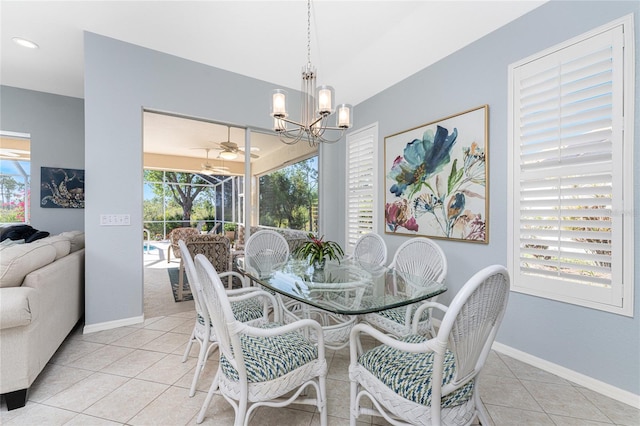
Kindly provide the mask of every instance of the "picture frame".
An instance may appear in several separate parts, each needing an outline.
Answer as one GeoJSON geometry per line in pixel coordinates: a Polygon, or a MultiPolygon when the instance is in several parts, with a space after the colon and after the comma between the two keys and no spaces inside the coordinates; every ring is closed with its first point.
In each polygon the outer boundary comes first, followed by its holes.
{"type": "Polygon", "coordinates": [[[488,105],[483,105],[385,137],[384,152],[385,189],[384,207],[385,234],[419,236],[440,239],[487,244],[489,235],[488,215],[489,211],[488,148],[488,105]]]}
{"type": "Polygon", "coordinates": [[[41,167],[41,191],[40,206],[44,208],[78,208],[83,209],[85,204],[85,174],[84,170],[76,169],[41,167]]]}

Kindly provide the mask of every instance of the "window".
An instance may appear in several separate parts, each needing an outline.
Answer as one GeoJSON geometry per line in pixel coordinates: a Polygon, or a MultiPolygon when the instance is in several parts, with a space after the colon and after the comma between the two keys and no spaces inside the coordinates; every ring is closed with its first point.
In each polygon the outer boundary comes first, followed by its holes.
{"type": "Polygon", "coordinates": [[[510,133],[509,247],[508,251],[513,290],[538,296],[631,316],[633,312],[633,133],[633,38],[632,17],[627,17],[510,66],[510,133]]]}
{"type": "Polygon", "coordinates": [[[238,189],[243,178],[239,176],[221,176],[146,169],[144,173],[144,192],[143,215],[144,227],[151,232],[151,238],[158,240],[164,239],[172,229],[179,227],[197,227],[203,231],[208,231],[217,226],[216,232],[220,233],[225,222],[237,222],[237,212],[242,209],[237,209],[238,189]]]}
{"type": "Polygon", "coordinates": [[[298,230],[306,230],[312,232],[318,232],[318,156],[313,157],[274,171],[259,177],[259,225],[298,230]]]}
{"type": "Polygon", "coordinates": [[[377,138],[378,128],[377,123],[349,134],[346,140],[347,147],[346,162],[347,189],[346,200],[347,211],[346,226],[346,244],[347,252],[351,252],[358,238],[364,234],[377,231],[377,218],[376,212],[377,208],[375,183],[377,182],[377,138]]]}
{"type": "Polygon", "coordinates": [[[0,131],[0,195],[1,199],[0,212],[0,223],[30,223],[30,136],[13,132],[0,131]]]}

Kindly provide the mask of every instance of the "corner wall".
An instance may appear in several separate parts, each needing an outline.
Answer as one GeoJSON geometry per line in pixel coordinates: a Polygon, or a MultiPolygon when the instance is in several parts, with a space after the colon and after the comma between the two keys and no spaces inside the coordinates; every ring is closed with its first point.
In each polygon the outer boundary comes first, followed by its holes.
{"type": "MultiPolygon", "coordinates": [[[[378,120],[380,148],[383,152],[385,136],[485,104],[489,104],[489,244],[485,245],[437,240],[448,257],[449,269],[447,284],[450,290],[440,297],[446,305],[472,274],[490,264],[506,264],[507,256],[507,143],[508,65],[514,62],[630,13],[635,15],[636,94],[631,94],[636,99],[635,146],[636,164],[640,162],[640,122],[638,118],[640,83],[640,3],[620,1],[551,1],[481,39],[360,104],[355,107],[356,129],[378,120]]],[[[635,264],[635,318],[630,318],[513,292],[497,341],[510,347],[640,396],[640,284],[640,267],[635,264]]],[[[640,171],[635,171],[635,257],[640,256],[640,184],[640,171]]],[[[407,237],[384,235],[391,254],[407,237]]],[[[384,175],[378,183],[380,204],[384,199],[384,175]]],[[[416,55],[430,46],[413,46],[416,55]]],[[[379,170],[383,170],[384,164],[380,154],[379,170]]]]}
{"type": "Polygon", "coordinates": [[[269,129],[273,125],[268,112],[268,101],[273,85],[236,74],[91,33],[85,33],[84,41],[85,57],[85,114],[86,138],[85,151],[86,173],[86,278],[85,329],[94,331],[139,322],[143,317],[143,239],[142,212],[143,194],[142,127],[143,108],[173,113],[246,127],[269,129]],[[131,226],[99,226],[99,216],[105,214],[130,214],[131,226]]]}
{"type": "Polygon", "coordinates": [[[77,169],[84,169],[84,104],[83,99],[69,97],[5,86],[0,86],[0,128],[5,131],[27,133],[31,134],[31,224],[34,228],[55,234],[71,230],[84,230],[84,209],[44,208],[39,206],[40,195],[41,167],[59,167],[77,169]]]}

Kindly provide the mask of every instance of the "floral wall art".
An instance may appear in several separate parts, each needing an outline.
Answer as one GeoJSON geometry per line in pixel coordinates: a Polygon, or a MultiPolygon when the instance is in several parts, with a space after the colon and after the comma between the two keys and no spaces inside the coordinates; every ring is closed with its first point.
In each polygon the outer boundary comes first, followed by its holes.
{"type": "Polygon", "coordinates": [[[488,243],[488,167],[488,104],[386,137],[385,144],[385,232],[391,234],[425,236],[435,238],[473,242],[488,243]]]}
{"type": "Polygon", "coordinates": [[[84,208],[84,185],[85,183],[84,170],[60,168],[41,167],[41,201],[40,203],[43,208],[84,208]]]}

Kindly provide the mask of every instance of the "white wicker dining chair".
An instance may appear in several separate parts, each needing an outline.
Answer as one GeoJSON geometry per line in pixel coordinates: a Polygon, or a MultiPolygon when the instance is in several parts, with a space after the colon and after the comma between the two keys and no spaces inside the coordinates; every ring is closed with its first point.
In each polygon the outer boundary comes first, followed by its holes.
{"type": "MultiPolygon", "coordinates": [[[[235,318],[228,297],[214,268],[203,255],[197,255],[195,260],[197,272],[200,278],[207,307],[218,339],[219,357],[218,371],[196,420],[198,424],[203,421],[214,394],[219,393],[235,408],[235,426],[247,425],[255,409],[261,406],[283,407],[292,403],[314,405],[320,411],[320,422],[322,426],[327,424],[326,385],[327,363],[320,325],[312,320],[301,320],[291,324],[281,325],[277,321],[258,328],[242,323],[235,318]],[[319,335],[318,343],[312,343],[304,336],[311,329],[319,335]],[[305,391],[311,386],[316,394],[310,397],[305,391]]],[[[273,320],[280,320],[277,310],[273,320]]]]}
{"type": "MultiPolygon", "coordinates": [[[[448,269],[446,256],[442,250],[433,240],[423,237],[414,237],[401,245],[396,251],[390,266],[400,272],[440,283],[444,282],[448,269]]],[[[363,315],[361,321],[368,323],[393,336],[400,337],[412,334],[412,322],[415,310],[419,305],[415,304],[363,315]]],[[[436,335],[431,320],[430,310],[426,310],[422,314],[417,330],[419,334],[425,334],[436,335]]],[[[433,297],[430,301],[437,301],[433,297]]]]}
{"type": "MultiPolygon", "coordinates": [[[[181,362],[186,362],[192,347],[196,341],[199,345],[198,359],[189,393],[190,397],[194,396],[198,380],[201,375],[210,352],[217,346],[216,336],[210,320],[210,316],[203,298],[203,290],[196,272],[193,257],[195,257],[193,244],[180,240],[178,243],[182,261],[187,275],[187,280],[193,296],[196,312],[195,324],[181,362]]],[[[230,297],[232,310],[235,318],[250,325],[258,326],[269,322],[269,312],[277,305],[277,301],[272,295],[268,297],[261,295],[262,291],[254,287],[248,287],[239,289],[226,291],[230,297]],[[235,296],[241,296],[250,293],[256,293],[248,299],[235,300],[235,296]]],[[[219,277],[236,276],[243,282],[245,278],[236,272],[226,272],[218,275],[219,277]]]]}
{"type": "Polygon", "coordinates": [[[359,237],[355,244],[352,256],[353,259],[372,264],[381,265],[386,264],[387,258],[387,248],[383,239],[379,234],[373,233],[368,233],[359,237]]]}
{"type": "Polygon", "coordinates": [[[350,402],[351,425],[355,425],[357,418],[363,414],[381,416],[393,424],[438,425],[469,425],[477,418],[484,425],[489,424],[488,416],[479,396],[478,376],[486,360],[505,312],[509,294],[509,276],[505,267],[493,264],[472,276],[455,297],[449,307],[433,302],[428,302],[420,307],[418,311],[430,308],[440,309],[446,312],[435,338],[427,340],[425,336],[414,334],[398,340],[366,324],[357,324],[351,332],[349,377],[351,381],[350,402]],[[362,352],[361,334],[367,334],[383,344],[368,351],[362,352]],[[373,409],[364,407],[362,403],[363,396],[373,401],[373,409]]]}
{"type": "Polygon", "coordinates": [[[273,230],[260,230],[250,235],[246,241],[244,250],[245,254],[245,267],[252,268],[259,274],[267,274],[271,272],[274,266],[286,262],[290,254],[289,246],[284,236],[273,230]]]}

